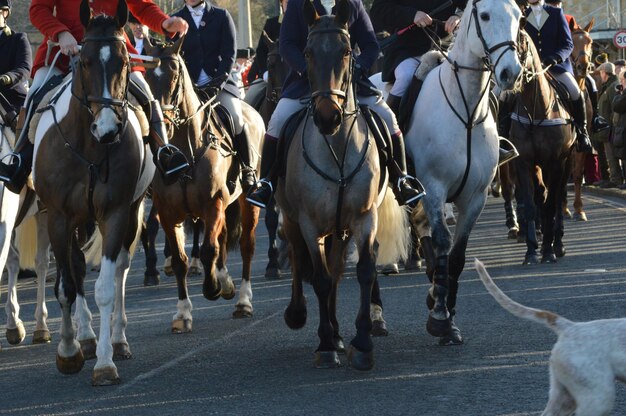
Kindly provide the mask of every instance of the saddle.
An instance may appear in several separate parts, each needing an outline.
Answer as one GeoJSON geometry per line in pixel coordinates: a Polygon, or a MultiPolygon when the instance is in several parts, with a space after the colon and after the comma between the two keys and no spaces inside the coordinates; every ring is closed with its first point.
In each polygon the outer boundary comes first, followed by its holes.
{"type": "MultiPolygon", "coordinates": [[[[556,101],[555,105],[559,105],[567,111],[569,115],[573,114],[572,100],[568,90],[565,85],[560,82],[548,71],[546,74],[549,83],[556,92],[556,101]]],[[[554,112],[558,111],[558,108],[553,108],[554,112]]]]}

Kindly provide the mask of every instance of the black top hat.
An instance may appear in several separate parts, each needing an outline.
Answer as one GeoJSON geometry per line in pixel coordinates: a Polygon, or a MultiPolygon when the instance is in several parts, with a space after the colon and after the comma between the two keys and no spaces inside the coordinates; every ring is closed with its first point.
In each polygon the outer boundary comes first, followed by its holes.
{"type": "Polygon", "coordinates": [[[246,49],[237,49],[236,58],[237,59],[244,59],[242,58],[249,59],[250,57],[250,51],[247,47],[246,49]]]}
{"type": "Polygon", "coordinates": [[[12,1],[10,0],[0,0],[0,9],[11,9],[12,5],[12,1]]]}
{"type": "MultiPolygon", "coordinates": [[[[131,13],[129,12],[128,18],[128,22],[131,23],[137,24],[141,24],[137,18],[131,13]]],[[[1,1],[3,0],[0,0],[1,1]]]]}

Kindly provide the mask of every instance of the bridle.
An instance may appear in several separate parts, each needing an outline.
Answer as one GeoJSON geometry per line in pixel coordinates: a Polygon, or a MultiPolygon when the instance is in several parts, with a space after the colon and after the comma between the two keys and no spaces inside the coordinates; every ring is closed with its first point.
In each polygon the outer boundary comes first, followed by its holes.
{"type": "MultiPolygon", "coordinates": [[[[575,73],[581,77],[585,77],[589,71],[590,67],[590,63],[592,59],[592,53],[586,51],[584,47],[576,57],[571,57],[575,73]],[[578,61],[582,58],[586,58],[585,57],[589,60],[586,68],[586,71],[582,74],[577,74],[577,67],[578,61]]],[[[588,32],[580,28],[575,29],[572,35],[580,33],[588,36],[588,32]]]]}
{"type": "MultiPolygon", "coordinates": [[[[346,109],[348,102],[348,96],[349,88],[354,88],[351,81],[352,80],[354,59],[351,48],[347,51],[350,55],[350,63],[349,68],[343,80],[340,89],[314,90],[311,94],[311,105],[313,105],[315,98],[320,97],[329,99],[340,111],[341,117],[343,120],[344,115],[351,115],[356,114],[357,110],[349,112],[346,109]],[[343,99],[343,104],[339,103],[336,97],[343,99]]],[[[335,33],[346,37],[347,43],[350,46],[350,36],[349,31],[343,28],[335,27],[333,28],[312,29],[308,35],[309,39],[313,36],[330,33],[335,33]]]]}
{"type": "MultiPolygon", "coordinates": [[[[274,85],[274,79],[268,73],[268,81],[266,91],[265,99],[270,103],[277,104],[280,98],[282,91],[282,82],[278,86],[274,85]]],[[[267,54],[268,70],[269,68],[270,57],[274,58],[278,58],[281,63],[283,62],[282,57],[278,51],[272,51],[267,54]]]]}
{"type": "MultiPolygon", "coordinates": [[[[115,112],[119,119],[122,120],[122,125],[125,126],[128,119],[128,99],[127,99],[130,81],[130,65],[127,65],[126,74],[126,83],[124,90],[123,98],[107,98],[100,96],[86,95],[84,91],[85,81],[83,71],[81,58],[79,56],[78,63],[79,68],[75,68],[79,75],[81,87],[83,91],[82,97],[77,95],[74,90],[74,83],[71,90],[72,96],[78,100],[87,110],[94,119],[103,108],[108,108],[115,112]],[[91,104],[99,104],[100,108],[95,113],[91,108],[91,104]]],[[[81,43],[86,44],[90,42],[120,42],[125,44],[125,37],[117,35],[109,36],[86,36],[81,43]]],[[[119,139],[119,132],[117,138],[111,143],[116,143],[119,139]]]]}

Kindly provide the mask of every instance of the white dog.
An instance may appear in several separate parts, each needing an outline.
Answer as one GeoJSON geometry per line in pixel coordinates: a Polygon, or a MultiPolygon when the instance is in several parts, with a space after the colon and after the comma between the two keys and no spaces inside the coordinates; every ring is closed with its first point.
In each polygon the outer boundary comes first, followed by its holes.
{"type": "Polygon", "coordinates": [[[626,382],[626,319],[612,319],[583,322],[572,322],[552,312],[530,308],[513,301],[496,286],[484,266],[479,260],[475,260],[475,266],[482,281],[489,292],[502,307],[514,315],[543,324],[557,333],[558,339],[552,350],[550,361],[550,384],[549,401],[542,415],[568,415],[585,416],[610,414],[614,404],[615,394],[615,380],[626,382]]]}

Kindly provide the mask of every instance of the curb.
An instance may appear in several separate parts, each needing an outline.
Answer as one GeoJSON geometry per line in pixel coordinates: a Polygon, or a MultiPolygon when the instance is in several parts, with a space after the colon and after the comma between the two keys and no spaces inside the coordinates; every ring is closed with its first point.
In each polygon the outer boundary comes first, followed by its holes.
{"type": "MultiPolygon", "coordinates": [[[[617,198],[626,199],[626,190],[623,190],[615,188],[600,188],[596,186],[587,185],[583,185],[582,190],[582,194],[591,194],[595,195],[612,197],[617,198]]],[[[573,184],[568,184],[568,191],[571,190],[573,191],[573,184]]]]}

